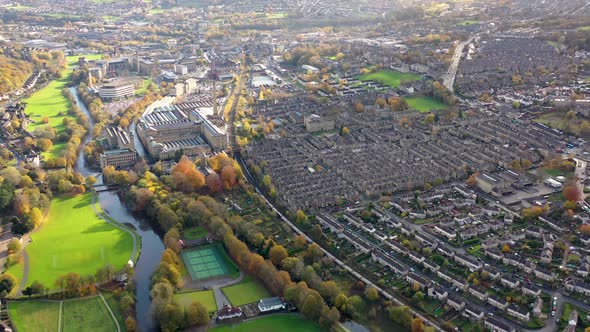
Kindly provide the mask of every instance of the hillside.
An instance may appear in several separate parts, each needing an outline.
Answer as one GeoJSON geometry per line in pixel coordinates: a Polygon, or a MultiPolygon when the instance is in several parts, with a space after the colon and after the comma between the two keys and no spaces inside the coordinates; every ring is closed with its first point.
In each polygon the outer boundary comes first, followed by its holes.
{"type": "Polygon", "coordinates": [[[0,55],[0,96],[6,93],[14,90],[20,88],[30,75],[31,75],[33,66],[29,63],[25,61],[9,58],[4,55],[0,55]]]}

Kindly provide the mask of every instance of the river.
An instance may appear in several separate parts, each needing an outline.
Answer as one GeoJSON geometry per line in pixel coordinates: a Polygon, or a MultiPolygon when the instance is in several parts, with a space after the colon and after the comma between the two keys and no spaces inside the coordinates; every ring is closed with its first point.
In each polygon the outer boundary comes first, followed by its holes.
{"type": "MultiPolygon", "coordinates": [[[[145,332],[156,330],[150,308],[151,300],[149,294],[151,283],[151,276],[158,265],[164,248],[163,242],[160,238],[153,230],[147,222],[138,219],[131,214],[125,207],[115,192],[99,192],[98,199],[102,209],[115,219],[123,223],[130,224],[134,226],[141,239],[140,254],[135,266],[136,298],[136,303],[137,321],[139,330],[145,332]]],[[[79,107],[89,118],[90,128],[81,145],[84,146],[92,140],[92,132],[94,127],[94,123],[89,111],[82,101],[75,88],[69,88],[79,107]]],[[[82,150],[74,168],[84,176],[93,175],[98,175],[98,172],[87,167],[84,161],[82,150]]]]}

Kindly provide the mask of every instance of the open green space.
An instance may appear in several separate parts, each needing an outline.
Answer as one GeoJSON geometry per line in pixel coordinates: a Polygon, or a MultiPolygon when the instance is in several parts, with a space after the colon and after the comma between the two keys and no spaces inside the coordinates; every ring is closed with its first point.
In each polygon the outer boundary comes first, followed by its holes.
{"type": "Polygon", "coordinates": [[[182,251],[181,256],[188,272],[193,280],[201,280],[224,275],[237,277],[240,271],[227,254],[221,243],[216,244],[202,246],[182,251]]]}
{"type": "Polygon", "coordinates": [[[194,227],[186,229],[185,229],[183,233],[183,237],[186,239],[193,240],[204,238],[208,234],[207,230],[201,227],[194,227]]]}
{"type": "Polygon", "coordinates": [[[286,332],[318,332],[322,331],[318,325],[311,321],[305,320],[298,315],[290,314],[281,314],[279,315],[266,316],[257,319],[244,322],[239,324],[222,326],[211,329],[212,332],[249,332],[253,331],[260,332],[273,332],[277,331],[286,332]]]}
{"type": "Polygon", "coordinates": [[[31,234],[32,242],[26,249],[29,259],[29,273],[27,284],[37,280],[51,289],[56,289],[55,281],[59,276],[71,272],[75,272],[83,276],[88,275],[94,275],[97,270],[109,264],[116,269],[120,269],[124,267],[131,256],[133,244],[132,237],[126,232],[108,223],[97,217],[92,208],[92,193],[87,193],[82,195],[54,197],[45,223],[36,231],[31,234]]]}
{"type": "Polygon", "coordinates": [[[416,96],[414,97],[409,97],[405,99],[408,103],[409,107],[420,112],[424,113],[432,111],[448,109],[448,105],[445,104],[431,97],[425,96],[416,96]]]}
{"type": "Polygon", "coordinates": [[[164,9],[158,8],[154,8],[149,11],[149,14],[154,15],[160,15],[164,13],[164,9]]]}
{"type": "Polygon", "coordinates": [[[214,290],[206,290],[202,291],[183,293],[179,293],[174,295],[174,300],[182,306],[189,306],[192,302],[197,301],[201,303],[206,307],[209,312],[217,311],[217,306],[213,291],[214,290]]]}
{"type": "Polygon", "coordinates": [[[421,77],[419,75],[412,73],[402,73],[397,71],[387,70],[381,70],[381,71],[365,74],[358,76],[361,81],[376,81],[388,86],[396,88],[405,83],[420,80],[421,77]]]}
{"type": "Polygon", "coordinates": [[[136,90],[135,90],[134,94],[137,96],[141,96],[146,94],[147,92],[147,90],[148,86],[154,81],[151,79],[144,79],[142,83],[142,87],[136,90]]]}
{"type": "MultiPolygon", "coordinates": [[[[55,128],[57,136],[65,130],[65,126],[62,120],[67,117],[73,119],[72,117],[67,115],[69,109],[71,105],[62,92],[69,80],[69,75],[64,74],[62,78],[57,80],[52,81],[45,87],[37,91],[28,98],[23,101],[27,103],[26,112],[31,118],[32,122],[29,126],[28,130],[32,132],[36,127],[48,125],[55,128]],[[47,117],[49,121],[47,125],[42,122],[43,117],[47,117]]],[[[65,146],[65,143],[55,143],[51,150],[44,153],[45,158],[60,157],[65,146]]]]}
{"type": "Polygon", "coordinates": [[[94,331],[116,331],[116,325],[106,306],[100,297],[94,297],[86,299],[64,301],[63,305],[62,320],[62,332],[94,331]]]}
{"type": "Polygon", "coordinates": [[[28,301],[24,302],[8,302],[8,311],[12,322],[17,331],[50,331],[52,332],[58,330],[59,310],[60,305],[59,302],[38,301],[28,301]]]}
{"type": "Polygon", "coordinates": [[[122,311],[119,303],[113,294],[114,293],[108,292],[102,292],[104,298],[115,316],[116,319],[121,327],[123,327],[125,323],[124,320],[122,311]]]}
{"type": "Polygon", "coordinates": [[[466,20],[464,21],[463,21],[457,24],[459,26],[468,26],[478,24],[481,22],[474,20],[466,20]]]}
{"type": "Polygon", "coordinates": [[[286,13],[267,13],[266,16],[266,18],[271,19],[282,19],[287,18],[288,14],[286,13]]]}
{"type": "Polygon", "coordinates": [[[271,297],[271,295],[263,285],[257,281],[253,280],[248,281],[244,282],[238,284],[222,288],[222,290],[225,295],[231,303],[231,304],[235,306],[239,306],[259,301],[260,299],[265,298],[271,297]]]}
{"type": "Polygon", "coordinates": [[[590,31],[590,26],[583,26],[576,28],[579,30],[586,31],[590,31]]]}
{"type": "MultiPolygon", "coordinates": [[[[57,136],[65,130],[65,126],[62,120],[67,117],[73,119],[72,117],[67,115],[71,106],[69,102],[62,93],[68,82],[70,77],[70,71],[67,69],[62,72],[62,78],[51,81],[48,85],[32,94],[32,95],[23,101],[27,103],[26,112],[31,118],[32,122],[29,126],[28,130],[32,132],[36,127],[48,125],[55,128],[57,136]],[[43,117],[47,117],[49,121],[46,125],[42,121],[43,117]]],[[[42,154],[47,158],[61,157],[63,151],[65,147],[65,142],[54,142],[52,149],[42,154]]],[[[78,60],[78,56],[68,56],[66,59],[68,66],[74,65],[78,60]]],[[[90,55],[79,55],[91,59],[100,59],[101,55],[96,54],[90,55]]]]}

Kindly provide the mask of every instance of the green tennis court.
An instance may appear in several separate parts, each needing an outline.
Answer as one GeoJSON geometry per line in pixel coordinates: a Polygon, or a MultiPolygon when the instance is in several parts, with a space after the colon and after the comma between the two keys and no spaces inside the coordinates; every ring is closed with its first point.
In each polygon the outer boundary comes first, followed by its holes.
{"type": "Polygon", "coordinates": [[[190,275],[193,280],[199,280],[224,275],[228,275],[233,274],[239,270],[237,268],[233,263],[229,261],[229,257],[223,252],[223,248],[219,245],[210,245],[182,251],[181,256],[190,275]]]}

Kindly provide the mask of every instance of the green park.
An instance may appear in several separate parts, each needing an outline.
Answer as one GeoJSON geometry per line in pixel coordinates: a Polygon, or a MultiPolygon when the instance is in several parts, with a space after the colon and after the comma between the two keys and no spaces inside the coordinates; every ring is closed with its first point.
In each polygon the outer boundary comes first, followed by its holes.
{"type": "Polygon", "coordinates": [[[277,331],[288,332],[320,332],[321,330],[319,326],[313,322],[308,320],[305,320],[298,315],[286,314],[280,314],[278,315],[266,316],[256,319],[247,321],[237,325],[222,326],[209,330],[213,332],[247,332],[251,331],[262,332],[273,332],[277,331]]]}
{"type": "Polygon", "coordinates": [[[423,113],[434,111],[447,109],[449,106],[431,97],[425,96],[415,96],[411,97],[404,98],[410,108],[423,113]]]}
{"type": "MultiPolygon", "coordinates": [[[[67,115],[71,105],[67,98],[63,95],[62,91],[68,84],[70,77],[69,67],[75,65],[78,60],[79,56],[68,56],[66,59],[68,68],[62,71],[61,79],[51,81],[48,85],[37,91],[28,98],[23,101],[27,103],[26,113],[31,117],[32,122],[29,126],[29,131],[34,131],[36,127],[48,125],[56,129],[56,135],[61,134],[65,129],[63,122],[64,118],[74,119],[67,115]],[[44,123],[42,118],[47,118],[48,122],[44,123]]],[[[60,157],[65,147],[65,142],[56,142],[50,150],[44,153],[45,158],[49,158],[60,157]]],[[[79,55],[91,59],[100,59],[101,55],[95,54],[90,55],[79,55]]]]}
{"type": "Polygon", "coordinates": [[[51,289],[56,287],[55,282],[59,276],[72,272],[82,275],[94,275],[97,270],[107,265],[111,265],[116,270],[123,268],[131,257],[134,245],[132,236],[128,233],[98,217],[92,207],[92,194],[88,193],[77,196],[61,196],[53,198],[46,222],[31,234],[31,244],[25,248],[28,259],[12,267],[7,271],[17,276],[23,275],[19,266],[23,264],[28,265],[28,275],[23,276],[28,284],[36,280],[51,289]]]}
{"type": "Polygon", "coordinates": [[[420,75],[412,73],[404,73],[396,71],[388,70],[382,70],[375,72],[369,73],[358,76],[361,81],[376,81],[394,88],[396,88],[405,83],[417,81],[421,79],[420,75]]]}

